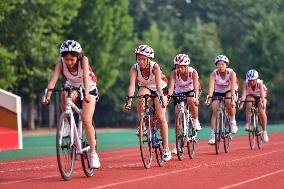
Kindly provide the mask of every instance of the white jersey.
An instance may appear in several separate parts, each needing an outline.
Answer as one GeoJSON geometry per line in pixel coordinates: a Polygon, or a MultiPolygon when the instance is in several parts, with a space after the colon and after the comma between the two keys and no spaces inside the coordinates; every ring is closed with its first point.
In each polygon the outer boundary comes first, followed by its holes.
{"type": "Polygon", "coordinates": [[[188,92],[194,89],[193,83],[193,79],[192,77],[194,69],[191,67],[187,67],[188,69],[188,77],[186,81],[184,81],[178,73],[177,70],[174,70],[175,72],[176,79],[174,92],[177,94],[179,93],[188,92]]]}
{"type": "MultiPolygon", "coordinates": [[[[63,68],[63,73],[67,80],[66,79],[66,84],[72,86],[76,87],[80,87],[80,86],[84,87],[83,78],[83,70],[81,66],[81,62],[78,63],[77,71],[75,72],[70,72],[63,60],[61,60],[63,68]]],[[[96,77],[92,71],[91,67],[89,65],[89,81],[90,91],[96,89],[96,77]]]]}
{"type": "Polygon", "coordinates": [[[219,69],[214,70],[215,75],[215,79],[214,92],[220,93],[224,93],[231,90],[231,83],[230,76],[231,70],[230,68],[226,68],[226,74],[224,79],[222,79],[218,70],[219,69]]]}
{"type": "MultiPolygon", "coordinates": [[[[246,95],[251,95],[256,97],[260,97],[260,84],[264,82],[263,81],[259,79],[257,79],[256,85],[254,89],[253,90],[251,86],[249,86],[249,82],[247,80],[246,83],[246,95]]],[[[264,96],[266,97],[268,92],[267,88],[263,83],[264,96]]]]}
{"type": "MultiPolygon", "coordinates": [[[[154,91],[157,91],[156,85],[155,76],[153,73],[154,65],[155,67],[156,62],[150,61],[150,73],[148,78],[145,78],[142,76],[141,69],[138,63],[137,63],[134,65],[137,72],[137,76],[138,86],[142,87],[142,86],[154,91]]],[[[161,87],[162,89],[166,87],[168,82],[166,77],[162,72],[161,77],[161,87]]]]}

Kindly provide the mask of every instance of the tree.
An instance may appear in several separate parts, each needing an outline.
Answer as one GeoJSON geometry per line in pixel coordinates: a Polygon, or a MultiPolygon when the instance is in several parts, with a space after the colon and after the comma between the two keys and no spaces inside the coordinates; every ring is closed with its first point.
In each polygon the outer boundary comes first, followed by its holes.
{"type": "Polygon", "coordinates": [[[35,100],[39,94],[42,94],[42,90],[46,84],[46,79],[50,76],[51,68],[53,66],[58,55],[58,48],[61,41],[61,36],[64,32],[63,28],[67,26],[76,14],[81,2],[76,0],[70,1],[66,0],[60,1],[50,0],[52,1],[38,0],[33,1],[24,1],[15,5],[15,8],[7,13],[2,23],[3,32],[1,32],[0,40],[5,47],[10,51],[16,51],[17,55],[13,62],[16,67],[16,72],[18,77],[14,85],[15,92],[19,94],[24,98],[24,102],[28,102],[29,106],[29,123],[28,121],[29,128],[34,129],[34,110],[33,106],[35,100]]]}

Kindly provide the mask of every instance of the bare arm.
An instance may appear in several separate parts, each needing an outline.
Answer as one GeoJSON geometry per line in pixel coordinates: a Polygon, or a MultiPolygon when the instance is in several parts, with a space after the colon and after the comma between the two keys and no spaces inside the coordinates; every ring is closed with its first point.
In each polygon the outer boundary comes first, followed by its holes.
{"type": "Polygon", "coordinates": [[[232,69],[230,73],[231,87],[231,93],[234,99],[235,101],[236,99],[236,93],[235,93],[237,88],[236,83],[236,74],[232,69]]]}
{"type": "MultiPolygon", "coordinates": [[[[128,96],[133,96],[135,92],[135,86],[137,75],[137,74],[136,70],[134,66],[132,66],[130,70],[130,82],[128,90],[128,96]]],[[[127,109],[131,109],[131,105],[132,99],[129,98],[127,102],[124,105],[125,108],[127,109]]]]}
{"type": "MultiPolygon", "coordinates": [[[[244,82],[242,88],[242,92],[241,101],[247,100],[246,99],[246,90],[247,92],[246,86],[246,82],[244,82]]],[[[243,107],[244,102],[240,102],[239,107],[239,109],[242,109],[243,107]]]]}
{"type": "Polygon", "coordinates": [[[89,62],[87,57],[85,56],[83,56],[82,58],[81,65],[82,63],[83,75],[83,80],[85,92],[85,98],[86,102],[89,102],[89,95],[90,89],[89,82],[90,84],[89,77],[89,62]]]}
{"type": "MultiPolygon", "coordinates": [[[[52,89],[54,88],[56,84],[58,79],[62,72],[62,64],[59,58],[57,62],[58,63],[56,63],[54,71],[50,80],[47,86],[47,89],[52,89]]],[[[49,91],[46,95],[46,102],[42,101],[43,104],[45,104],[49,103],[52,92],[53,91],[49,91]]],[[[43,99],[45,99],[44,97],[43,99]]]]}
{"type": "Polygon", "coordinates": [[[176,81],[175,74],[175,70],[172,70],[171,73],[170,78],[170,82],[168,90],[168,95],[172,95],[174,91],[174,85],[176,81]]]}
{"type": "Polygon", "coordinates": [[[194,91],[197,98],[199,95],[199,83],[198,82],[199,78],[198,73],[194,68],[193,73],[193,81],[194,91]]]}
{"type": "MultiPolygon", "coordinates": [[[[208,92],[208,96],[212,96],[214,91],[215,79],[215,75],[213,71],[210,75],[209,80],[208,92]]],[[[207,99],[205,102],[205,105],[208,106],[210,105],[211,99],[207,99]]]]}

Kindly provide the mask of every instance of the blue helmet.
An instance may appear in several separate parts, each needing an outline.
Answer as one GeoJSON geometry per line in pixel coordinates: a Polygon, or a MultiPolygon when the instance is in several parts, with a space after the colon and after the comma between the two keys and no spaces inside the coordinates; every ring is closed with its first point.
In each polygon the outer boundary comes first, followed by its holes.
{"type": "Polygon", "coordinates": [[[217,62],[222,61],[226,63],[228,66],[229,62],[229,59],[224,55],[217,55],[215,59],[215,64],[217,64],[217,62]]]}
{"type": "Polygon", "coordinates": [[[247,81],[251,80],[255,80],[258,79],[258,75],[259,76],[257,71],[254,69],[250,69],[246,74],[246,79],[247,81]]]}

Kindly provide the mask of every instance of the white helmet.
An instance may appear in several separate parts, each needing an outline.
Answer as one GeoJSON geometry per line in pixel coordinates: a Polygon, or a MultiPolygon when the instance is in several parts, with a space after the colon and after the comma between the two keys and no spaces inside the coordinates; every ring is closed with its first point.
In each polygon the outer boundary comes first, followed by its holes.
{"type": "Polygon", "coordinates": [[[139,45],[135,50],[135,54],[140,54],[145,56],[149,58],[154,58],[154,51],[150,46],[146,45],[139,45]]]}
{"type": "Polygon", "coordinates": [[[188,55],[186,54],[177,54],[174,59],[174,64],[177,65],[189,65],[190,63],[190,59],[188,55]]]}
{"type": "Polygon", "coordinates": [[[75,52],[79,54],[82,53],[82,49],[80,44],[77,41],[73,40],[68,40],[64,42],[61,44],[60,51],[61,56],[63,54],[61,53],[68,52],[75,52]]]}
{"type": "Polygon", "coordinates": [[[222,61],[226,63],[228,66],[229,62],[229,59],[224,55],[217,55],[215,59],[215,64],[220,61],[222,61]]]}
{"type": "Polygon", "coordinates": [[[247,81],[252,80],[258,79],[258,72],[254,69],[252,69],[248,71],[246,75],[246,79],[247,81]]]}

